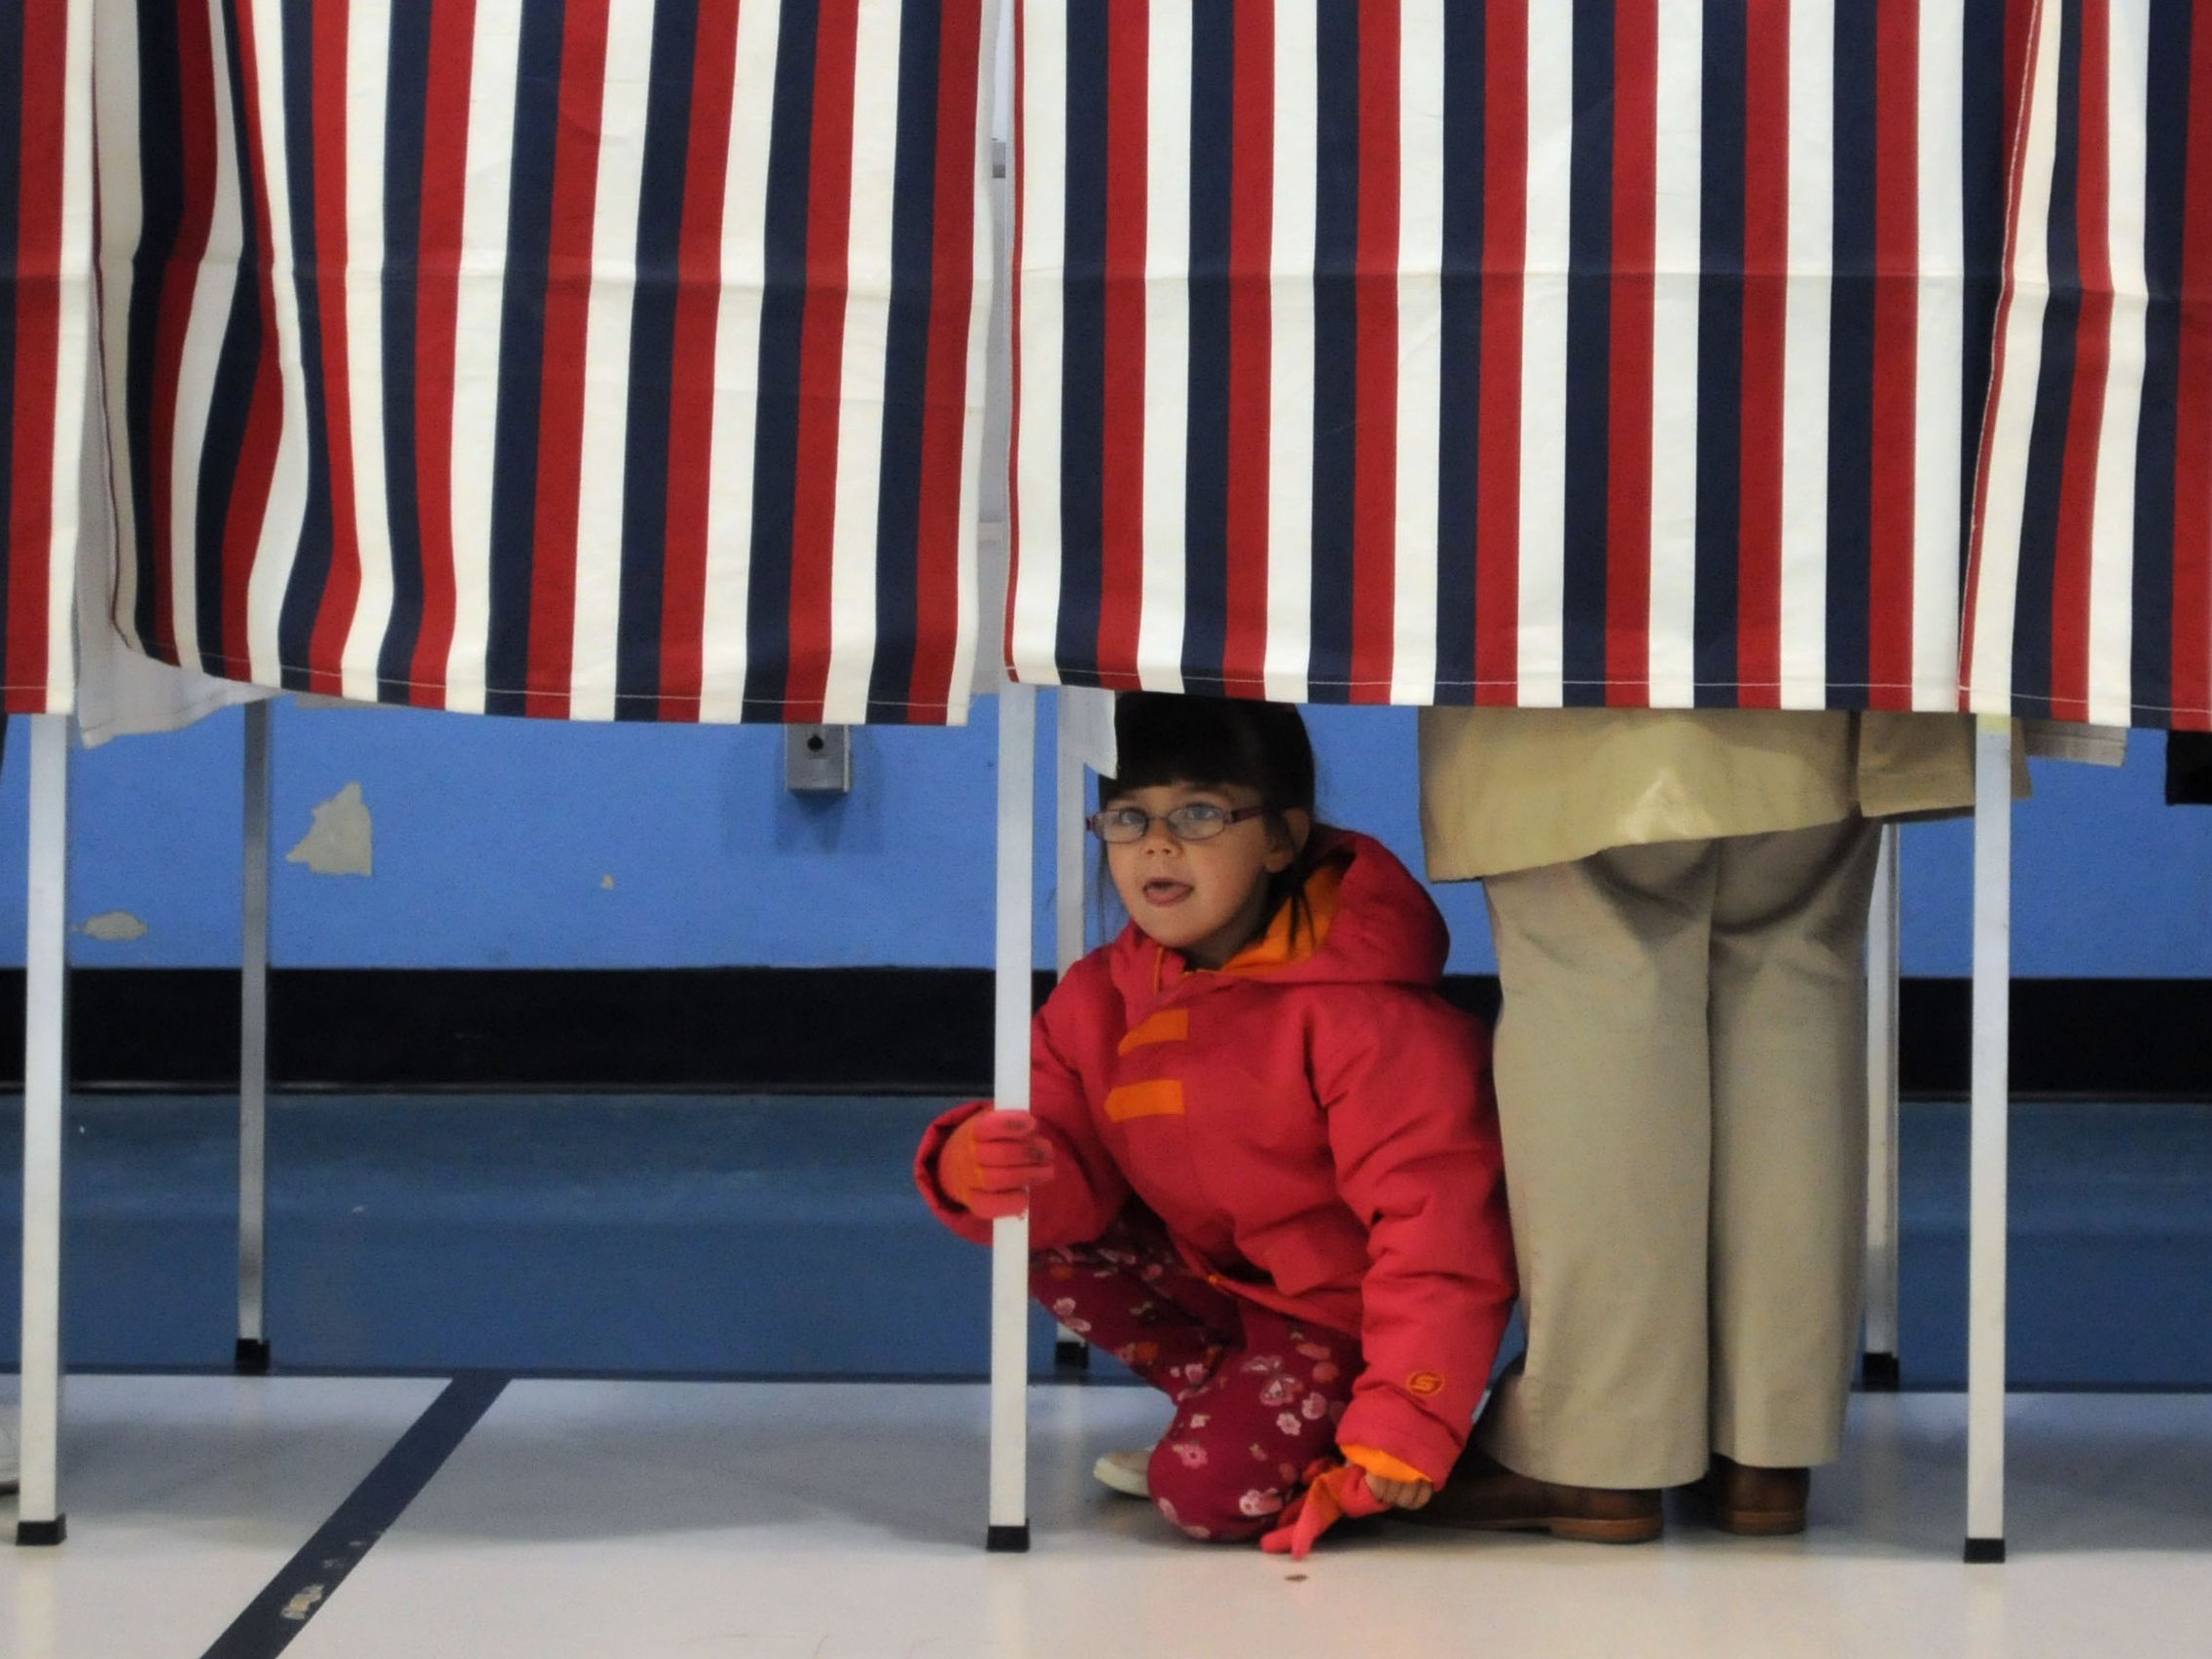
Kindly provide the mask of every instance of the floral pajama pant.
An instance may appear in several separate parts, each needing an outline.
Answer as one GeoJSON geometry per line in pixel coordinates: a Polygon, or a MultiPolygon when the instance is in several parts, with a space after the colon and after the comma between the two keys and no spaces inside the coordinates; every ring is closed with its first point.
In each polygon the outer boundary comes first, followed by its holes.
{"type": "Polygon", "coordinates": [[[1334,1450],[1336,1429],[1363,1362],[1355,1337],[1258,1307],[1217,1288],[1179,1258],[1155,1219],[1124,1217],[1092,1244],[1035,1252],[1032,1260],[1032,1293],[1068,1328],[1117,1358],[1175,1402],[1177,1414],[1151,1456],[1148,1473],[1151,1499],[1165,1519],[1194,1538],[1234,1542],[1263,1533],[1299,1489],[1308,1465],[1334,1450]]]}

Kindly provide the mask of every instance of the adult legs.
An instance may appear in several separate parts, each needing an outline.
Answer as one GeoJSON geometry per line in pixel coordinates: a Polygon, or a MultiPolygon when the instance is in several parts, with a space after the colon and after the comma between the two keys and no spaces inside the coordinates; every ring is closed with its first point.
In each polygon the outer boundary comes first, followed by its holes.
{"type": "Polygon", "coordinates": [[[1769,1467],[1807,1466],[1832,1461],[1839,1451],[1859,1321],[1865,1206],[1865,942],[1877,848],[1877,828],[1857,818],[1808,829],[1720,842],[1710,975],[1713,1128],[1711,1250],[1711,1429],[1713,1450],[1741,1463],[1769,1467]]]}
{"type": "Polygon", "coordinates": [[[1515,1473],[1565,1486],[1644,1489],[1689,1482],[1707,1469],[1707,1227],[1711,1144],[1707,974],[1713,900],[1722,858],[1714,842],[1686,842],[1628,848],[1485,882],[1505,1001],[1496,1044],[1496,1075],[1529,1349],[1483,1415],[1482,1448],[1515,1473]]]}

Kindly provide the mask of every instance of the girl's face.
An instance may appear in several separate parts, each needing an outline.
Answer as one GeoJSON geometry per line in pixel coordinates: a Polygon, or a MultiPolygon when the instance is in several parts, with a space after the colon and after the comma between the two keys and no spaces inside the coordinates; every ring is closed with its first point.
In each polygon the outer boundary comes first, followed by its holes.
{"type": "Polygon", "coordinates": [[[1259,793],[1244,785],[1201,786],[1179,782],[1117,792],[1102,804],[1107,810],[1136,809],[1153,817],[1142,840],[1106,846],[1108,870],[1119,897],[1136,925],[1153,941],[1183,953],[1197,967],[1218,968],[1258,933],[1266,920],[1267,877],[1289,867],[1304,832],[1303,813],[1291,811],[1288,837],[1264,815],[1242,819],[1205,840],[1180,842],[1166,824],[1165,815],[1187,803],[1206,802],[1228,811],[1261,805],[1259,793]]]}

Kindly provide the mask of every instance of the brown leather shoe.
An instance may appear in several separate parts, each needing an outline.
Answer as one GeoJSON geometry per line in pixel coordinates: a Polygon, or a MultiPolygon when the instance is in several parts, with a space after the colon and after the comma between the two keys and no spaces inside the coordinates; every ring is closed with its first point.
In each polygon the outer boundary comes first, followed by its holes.
{"type": "Polygon", "coordinates": [[[1415,1524],[1458,1529],[1544,1533],[1559,1538],[1607,1543],[1635,1543],[1659,1538],[1664,1523],[1659,1491],[1588,1488],[1544,1482],[1509,1470],[1470,1444],[1461,1457],[1450,1477],[1428,1505],[1418,1511],[1394,1511],[1395,1517],[1415,1524]]]}
{"type": "Polygon", "coordinates": [[[1695,1484],[1716,1527],[1740,1535],[1772,1536],[1799,1533],[1805,1530],[1810,1470],[1803,1467],[1761,1467],[1739,1463],[1725,1457],[1714,1455],[1706,1478],[1695,1484]]]}

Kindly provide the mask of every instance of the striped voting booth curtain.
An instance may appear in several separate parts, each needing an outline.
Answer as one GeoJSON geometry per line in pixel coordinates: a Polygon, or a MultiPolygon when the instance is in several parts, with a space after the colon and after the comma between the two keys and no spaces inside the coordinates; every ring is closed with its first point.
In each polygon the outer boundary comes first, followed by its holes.
{"type": "Polygon", "coordinates": [[[165,661],[265,685],[461,710],[576,719],[940,721],[963,716],[975,639],[975,490],[990,270],[982,0],[143,0],[101,8],[99,129],[106,364],[122,530],[117,623],[138,648],[165,661]]]}
{"type": "Polygon", "coordinates": [[[1989,426],[1981,516],[1969,610],[1968,687],[1972,707],[2105,723],[2212,730],[2212,9],[2174,0],[2045,0],[2034,40],[2029,119],[2021,151],[1995,399],[1989,426]]]}
{"type": "Polygon", "coordinates": [[[74,569],[84,523],[86,420],[91,369],[93,173],[91,150],[91,0],[0,0],[0,693],[7,712],[62,713],[72,708],[74,569]]]}
{"type": "Polygon", "coordinates": [[[2028,0],[1043,0],[1019,8],[1016,544],[1008,656],[1025,680],[1353,702],[1956,708],[1964,537],[2004,253],[2008,120],[2026,60],[2028,0]]]}

